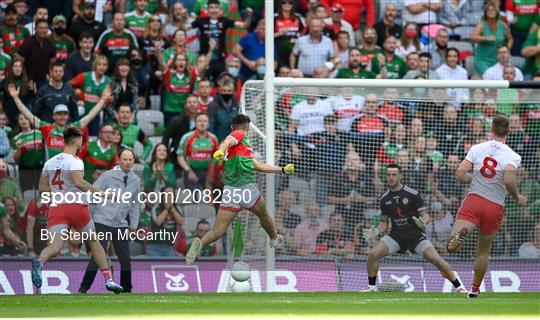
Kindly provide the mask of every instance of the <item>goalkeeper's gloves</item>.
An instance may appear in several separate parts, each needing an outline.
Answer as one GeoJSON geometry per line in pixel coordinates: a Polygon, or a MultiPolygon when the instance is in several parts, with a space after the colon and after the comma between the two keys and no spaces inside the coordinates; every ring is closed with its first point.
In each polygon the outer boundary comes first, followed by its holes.
{"type": "Polygon", "coordinates": [[[295,169],[294,164],[288,164],[283,167],[282,166],[282,171],[283,173],[288,175],[289,174],[295,173],[294,172],[295,169]]]}
{"type": "Polygon", "coordinates": [[[223,159],[224,155],[224,152],[220,150],[218,150],[214,152],[213,157],[214,159],[219,161],[219,160],[223,159]]]}
{"type": "Polygon", "coordinates": [[[421,229],[425,229],[426,224],[422,217],[418,218],[414,216],[412,218],[416,225],[421,229]]]}
{"type": "Polygon", "coordinates": [[[368,241],[378,236],[380,233],[379,229],[375,227],[371,227],[371,228],[363,230],[363,236],[366,241],[368,241]]]}

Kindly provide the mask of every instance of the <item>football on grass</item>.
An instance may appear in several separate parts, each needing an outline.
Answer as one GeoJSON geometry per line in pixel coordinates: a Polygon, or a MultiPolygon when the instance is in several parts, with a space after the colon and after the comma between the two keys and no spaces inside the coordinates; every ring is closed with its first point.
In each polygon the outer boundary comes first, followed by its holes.
{"type": "Polygon", "coordinates": [[[250,267],[248,264],[242,261],[241,261],[234,263],[234,264],[231,269],[231,275],[234,280],[238,282],[242,282],[247,281],[250,277],[251,272],[250,267]]]}

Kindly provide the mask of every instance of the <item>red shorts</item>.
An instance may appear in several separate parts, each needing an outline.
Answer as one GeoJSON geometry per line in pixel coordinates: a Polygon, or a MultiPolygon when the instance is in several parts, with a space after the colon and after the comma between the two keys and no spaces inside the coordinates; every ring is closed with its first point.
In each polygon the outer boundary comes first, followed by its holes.
{"type": "Polygon", "coordinates": [[[505,210],[503,206],[475,194],[468,194],[461,204],[461,206],[458,212],[456,219],[464,220],[472,223],[484,234],[491,234],[499,230],[502,223],[505,210]]]}
{"type": "Polygon", "coordinates": [[[87,225],[91,221],[91,217],[90,213],[88,209],[88,205],[84,204],[59,204],[55,206],[50,206],[49,210],[47,228],[49,229],[54,226],[59,225],[66,225],[78,231],[87,225]]]}

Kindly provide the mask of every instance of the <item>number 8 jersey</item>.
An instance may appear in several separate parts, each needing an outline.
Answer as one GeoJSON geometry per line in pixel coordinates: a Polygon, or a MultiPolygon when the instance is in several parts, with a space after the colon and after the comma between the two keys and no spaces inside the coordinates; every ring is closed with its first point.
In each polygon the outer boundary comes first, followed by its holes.
{"type": "Polygon", "coordinates": [[[508,164],[513,165],[516,169],[520,166],[521,160],[521,156],[516,153],[507,145],[499,141],[492,140],[472,146],[464,159],[473,164],[473,170],[472,181],[470,187],[469,194],[475,194],[500,205],[504,207],[507,193],[506,187],[504,181],[504,169],[508,164]]]}
{"type": "Polygon", "coordinates": [[[41,175],[47,176],[51,189],[51,193],[72,193],[76,194],[81,192],[75,185],[70,176],[71,171],[84,171],[84,166],[83,161],[77,157],[66,153],[61,153],[46,161],[41,175]]]}

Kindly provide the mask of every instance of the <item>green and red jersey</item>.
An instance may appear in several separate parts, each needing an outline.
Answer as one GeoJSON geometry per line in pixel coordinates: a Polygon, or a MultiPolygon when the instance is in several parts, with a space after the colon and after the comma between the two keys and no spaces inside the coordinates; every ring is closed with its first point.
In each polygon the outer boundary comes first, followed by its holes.
{"type": "Polygon", "coordinates": [[[340,68],[337,73],[336,78],[342,78],[363,79],[374,79],[376,78],[376,74],[370,71],[360,68],[359,72],[355,72],[352,68],[340,68]]]}
{"type": "Polygon", "coordinates": [[[3,44],[3,51],[7,54],[11,56],[18,52],[18,50],[23,41],[30,36],[29,31],[23,26],[17,24],[11,27],[5,26],[0,27],[0,37],[3,44]]]}
{"type": "Polygon", "coordinates": [[[109,70],[113,70],[117,62],[120,58],[127,57],[128,53],[133,49],[139,47],[135,36],[130,30],[126,29],[120,34],[115,34],[111,28],[102,33],[96,44],[96,53],[105,55],[109,61],[109,70]]]}
{"type": "Polygon", "coordinates": [[[19,165],[26,167],[38,167],[44,164],[44,153],[43,136],[42,132],[38,130],[33,129],[27,132],[21,132],[15,136],[12,140],[12,147],[15,151],[17,148],[17,143],[21,140],[21,154],[20,158],[19,165]]]}
{"type": "MultiPolygon", "coordinates": [[[[399,79],[403,78],[407,71],[407,67],[405,61],[396,55],[395,54],[391,60],[385,59],[385,64],[387,72],[386,79],[399,79]]],[[[374,59],[372,62],[372,69],[380,70],[381,66],[379,66],[378,60],[374,59]]]]}
{"type": "Polygon", "coordinates": [[[86,156],[84,159],[85,176],[89,179],[92,175],[93,171],[97,168],[104,169],[110,169],[114,166],[117,161],[117,150],[115,147],[103,148],[99,142],[99,139],[95,140],[96,141],[91,141],[88,145],[86,156]]]}
{"type": "Polygon", "coordinates": [[[87,113],[97,104],[101,97],[103,90],[109,85],[111,81],[108,76],[104,75],[100,81],[98,82],[95,75],[95,72],[91,71],[78,74],[74,79],[70,80],[71,85],[75,88],[79,89],[82,91],[79,97],[83,102],[84,100],[85,113],[87,113]]]}
{"type": "Polygon", "coordinates": [[[164,112],[179,113],[184,112],[185,103],[188,96],[191,92],[196,79],[194,67],[191,69],[189,73],[181,74],[174,69],[170,68],[165,73],[164,78],[165,90],[166,88],[165,97],[164,112]]]}
{"type": "Polygon", "coordinates": [[[58,61],[66,61],[69,54],[75,50],[76,46],[73,40],[73,39],[66,35],[62,35],[59,39],[55,39],[54,35],[49,37],[50,41],[55,45],[56,49],[56,56],[55,56],[58,61]]]}
{"type": "Polygon", "coordinates": [[[145,11],[142,16],[138,15],[136,10],[126,13],[125,16],[126,27],[138,38],[143,38],[146,25],[148,24],[149,19],[151,15],[150,13],[145,11]]]}
{"type": "Polygon", "coordinates": [[[534,22],[536,18],[539,13],[540,5],[538,0],[506,0],[506,10],[511,12],[514,14],[514,18],[513,18],[515,22],[510,25],[512,29],[517,30],[524,32],[528,32],[534,22]]]}
{"type": "Polygon", "coordinates": [[[218,140],[216,136],[209,132],[202,134],[195,130],[194,130],[183,135],[180,141],[177,153],[180,156],[184,156],[190,168],[194,170],[207,170],[212,160],[212,155],[218,148],[218,140]]]}
{"type": "MultiPolygon", "coordinates": [[[[64,148],[64,139],[63,134],[64,128],[59,128],[54,124],[42,121],[40,123],[40,130],[43,136],[45,144],[45,160],[48,160],[57,155],[63,152],[64,148]]],[[[80,123],[81,122],[77,121],[69,124],[69,125],[81,127],[80,123]]]]}
{"type": "Polygon", "coordinates": [[[375,72],[373,73],[378,74],[380,70],[378,63],[374,63],[377,61],[376,57],[379,53],[384,55],[384,51],[379,47],[375,47],[375,49],[371,50],[367,50],[363,48],[359,49],[360,52],[362,56],[361,57],[361,62],[364,66],[365,64],[365,69],[368,71],[375,72]]]}
{"type": "Polygon", "coordinates": [[[3,52],[0,52],[0,80],[4,79],[6,74],[5,69],[6,71],[7,66],[9,63],[11,59],[11,57],[7,54],[3,52]]]}
{"type": "Polygon", "coordinates": [[[241,130],[235,130],[227,137],[230,137],[237,143],[228,149],[225,155],[224,174],[223,179],[224,185],[229,186],[236,187],[256,182],[255,171],[253,157],[253,150],[251,144],[246,136],[245,132],[241,130]]]}
{"type": "Polygon", "coordinates": [[[190,65],[193,66],[197,65],[196,64],[197,56],[192,52],[184,49],[180,50],[178,50],[177,46],[173,46],[169,48],[168,48],[163,51],[162,57],[163,63],[167,65],[171,65],[176,54],[180,52],[185,53],[190,65]]]}
{"type": "Polygon", "coordinates": [[[129,124],[128,126],[124,127],[117,125],[116,126],[122,134],[122,143],[128,147],[133,150],[135,145],[136,141],[139,141],[143,146],[143,152],[141,156],[140,155],[141,159],[145,160],[152,151],[152,143],[146,136],[142,129],[138,126],[134,124],[129,124]]]}

